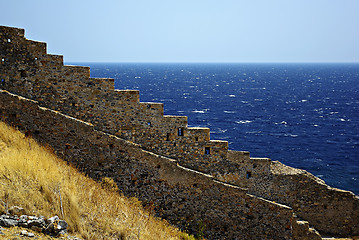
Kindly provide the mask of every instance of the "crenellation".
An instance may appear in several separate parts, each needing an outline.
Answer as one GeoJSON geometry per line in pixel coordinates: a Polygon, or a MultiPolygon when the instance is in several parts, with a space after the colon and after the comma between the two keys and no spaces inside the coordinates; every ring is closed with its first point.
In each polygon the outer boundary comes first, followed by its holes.
{"type": "MultiPolygon", "coordinates": [[[[105,93],[114,91],[114,79],[112,78],[89,78],[89,80],[86,84],[87,88],[95,88],[99,90],[100,90],[105,93]]],[[[89,71],[88,74],[90,74],[89,71]]]]}
{"type": "Polygon", "coordinates": [[[180,116],[168,115],[164,115],[165,122],[166,122],[171,125],[176,127],[177,128],[187,128],[188,124],[188,117],[186,116],[180,116]]]}
{"type": "Polygon", "coordinates": [[[8,39],[10,39],[10,42],[14,39],[24,38],[25,34],[25,30],[20,28],[10,27],[4,26],[0,26],[0,33],[1,41],[8,42],[8,39]]]}
{"type": "Polygon", "coordinates": [[[229,150],[227,153],[227,159],[235,163],[243,163],[250,160],[250,152],[246,151],[239,151],[229,150]]]}
{"type": "Polygon", "coordinates": [[[90,69],[89,67],[77,66],[68,65],[64,65],[61,71],[66,76],[74,78],[74,79],[79,78],[83,79],[83,81],[88,80],[90,77],[90,69]]]}
{"type": "MultiPolygon", "coordinates": [[[[245,166],[246,171],[251,173],[251,178],[258,178],[264,175],[267,176],[268,176],[270,172],[271,160],[272,159],[266,158],[254,158],[252,156],[245,166]]],[[[245,178],[249,179],[248,177],[245,178]]]]}
{"type": "MultiPolygon", "coordinates": [[[[44,42],[35,41],[31,40],[26,40],[25,43],[27,43],[27,47],[28,51],[32,54],[41,56],[42,55],[46,55],[47,53],[47,44],[44,42]]],[[[23,44],[23,41],[26,39],[20,39],[22,40],[17,43],[19,44],[23,44]]]]}
{"type": "MultiPolygon", "coordinates": [[[[52,68],[53,71],[56,68],[57,71],[64,71],[64,69],[62,69],[63,65],[63,56],[61,55],[48,54],[46,55],[42,55],[41,59],[37,58],[39,59],[41,63],[46,64],[47,67],[52,68]]],[[[36,57],[35,60],[37,60],[36,57]]]]}
{"type": "Polygon", "coordinates": [[[142,111],[146,112],[146,111],[150,113],[151,114],[162,116],[164,115],[164,107],[163,103],[145,102],[140,102],[140,104],[142,111]]]}
{"type": "Polygon", "coordinates": [[[210,130],[209,128],[197,127],[191,127],[187,128],[188,133],[188,137],[193,139],[191,140],[196,143],[197,142],[206,142],[210,141],[210,130]]]}
{"type": "Polygon", "coordinates": [[[208,146],[209,148],[210,146],[210,155],[214,155],[218,157],[219,159],[223,159],[226,158],[228,150],[228,141],[214,140],[210,140],[208,146]]]}
{"type": "Polygon", "coordinates": [[[123,103],[139,103],[139,91],[137,90],[120,90],[116,89],[116,93],[120,95],[121,95],[123,103]]]}

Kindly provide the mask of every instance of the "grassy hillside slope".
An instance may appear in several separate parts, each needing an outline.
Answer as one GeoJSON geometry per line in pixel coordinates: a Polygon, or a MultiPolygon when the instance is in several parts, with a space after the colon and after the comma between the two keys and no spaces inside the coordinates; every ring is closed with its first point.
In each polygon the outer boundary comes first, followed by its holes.
{"type": "Polygon", "coordinates": [[[189,237],[165,222],[149,215],[141,206],[137,199],[129,199],[119,194],[116,186],[111,179],[106,179],[100,184],[88,178],[56,157],[50,150],[40,146],[32,139],[26,137],[21,133],[0,121],[0,214],[5,212],[7,207],[18,206],[23,207],[28,215],[41,215],[48,217],[56,215],[68,222],[70,234],[86,239],[189,239],[189,237]]]}

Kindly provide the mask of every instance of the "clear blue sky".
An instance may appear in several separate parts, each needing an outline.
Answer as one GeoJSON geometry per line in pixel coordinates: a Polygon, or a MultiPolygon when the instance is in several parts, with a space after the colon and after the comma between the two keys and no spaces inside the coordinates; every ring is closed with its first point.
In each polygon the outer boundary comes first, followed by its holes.
{"type": "Polygon", "coordinates": [[[66,62],[359,62],[359,0],[97,0],[0,0],[0,25],[4,25],[25,28],[27,38],[47,42],[49,53],[64,55],[66,62]]]}

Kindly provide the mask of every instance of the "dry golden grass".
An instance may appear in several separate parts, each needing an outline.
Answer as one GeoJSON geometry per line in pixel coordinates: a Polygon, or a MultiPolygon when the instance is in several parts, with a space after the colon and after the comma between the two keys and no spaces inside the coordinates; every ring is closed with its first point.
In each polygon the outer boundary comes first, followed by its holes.
{"type": "Polygon", "coordinates": [[[24,208],[28,214],[49,217],[56,215],[68,222],[70,234],[85,239],[185,239],[193,239],[164,221],[153,217],[143,210],[137,199],[128,199],[117,192],[116,187],[110,179],[105,179],[102,185],[86,177],[56,157],[51,151],[40,146],[32,138],[27,138],[20,132],[0,122],[0,199],[3,203],[0,207],[0,212],[6,212],[6,206],[19,206],[24,208]]]}

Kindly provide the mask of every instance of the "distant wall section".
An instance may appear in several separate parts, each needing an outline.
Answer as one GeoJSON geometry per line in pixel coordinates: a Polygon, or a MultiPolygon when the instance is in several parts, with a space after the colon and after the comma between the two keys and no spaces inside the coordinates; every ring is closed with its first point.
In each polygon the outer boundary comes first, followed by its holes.
{"type": "Polygon", "coordinates": [[[212,175],[221,180],[244,188],[248,188],[249,193],[286,205],[291,206],[297,215],[301,218],[306,220],[319,231],[324,234],[347,237],[359,235],[359,197],[348,191],[332,188],[326,185],[324,181],[303,170],[289,167],[279,162],[264,158],[246,158],[238,152],[230,151],[228,158],[236,163],[240,162],[242,167],[238,170],[222,174],[213,171],[212,175]]]}

